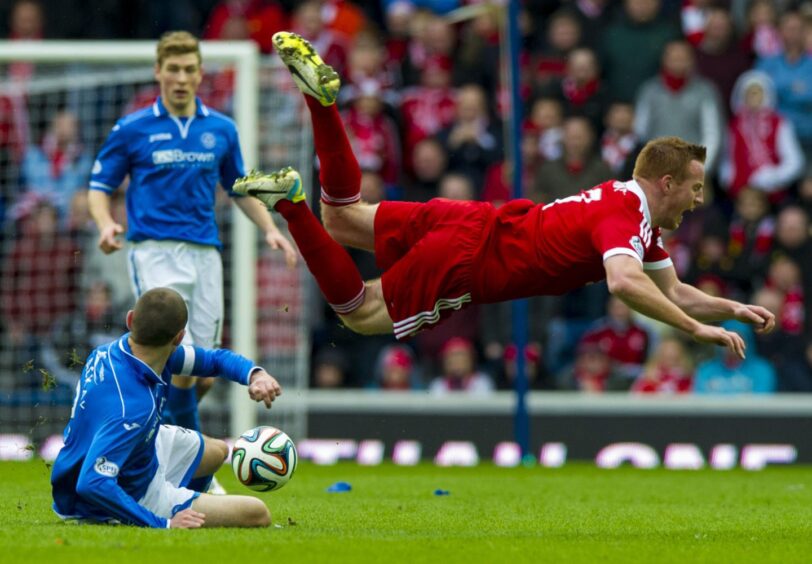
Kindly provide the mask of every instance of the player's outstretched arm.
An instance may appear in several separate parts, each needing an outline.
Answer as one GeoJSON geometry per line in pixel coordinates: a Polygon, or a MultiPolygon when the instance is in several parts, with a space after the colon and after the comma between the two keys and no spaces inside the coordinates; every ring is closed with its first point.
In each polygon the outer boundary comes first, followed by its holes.
{"type": "Polygon", "coordinates": [[[756,333],[767,333],[773,330],[775,326],[775,315],[763,307],[711,296],[691,285],[684,283],[679,280],[673,267],[663,269],[648,271],[648,275],[667,298],[690,316],[700,321],[721,321],[734,319],[754,326],[756,333]]]}
{"type": "Polygon", "coordinates": [[[269,409],[275,398],[282,393],[281,387],[276,379],[251,360],[231,351],[224,349],[211,350],[187,345],[183,345],[176,348],[167,361],[167,368],[174,374],[184,376],[210,377],[219,376],[241,384],[247,386],[250,397],[257,402],[263,401],[269,409]]]}
{"type": "Polygon", "coordinates": [[[698,342],[710,343],[726,347],[743,359],[745,354],[745,343],[739,335],[725,329],[704,324],[690,316],[672,302],[644,272],[641,263],[630,255],[614,255],[604,262],[609,290],[633,309],[649,317],[668,324],[689,334],[698,342]]]}
{"type": "Polygon", "coordinates": [[[249,197],[236,197],[232,199],[242,211],[263,233],[267,244],[274,250],[281,250],[284,254],[286,262],[289,268],[293,268],[297,264],[298,256],[290,241],[280,232],[267,208],[259,200],[249,197]]]}

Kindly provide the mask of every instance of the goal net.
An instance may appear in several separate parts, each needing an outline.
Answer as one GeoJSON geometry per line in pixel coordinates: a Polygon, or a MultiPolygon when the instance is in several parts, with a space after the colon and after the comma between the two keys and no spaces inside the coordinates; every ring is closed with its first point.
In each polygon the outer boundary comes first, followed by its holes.
{"type": "MultiPolygon", "coordinates": [[[[60,433],[69,416],[72,394],[86,355],[94,346],[115,338],[125,331],[124,315],[133,302],[126,265],[127,250],[106,256],[96,247],[97,233],[87,211],[86,186],[95,155],[117,120],[126,113],[151,104],[159,92],[153,76],[154,42],[0,42],[0,216],[2,223],[0,238],[0,431],[4,444],[40,445],[46,437],[60,433]]],[[[279,380],[289,395],[307,386],[309,350],[308,301],[310,283],[303,266],[289,270],[280,253],[269,250],[254,227],[219,190],[217,217],[223,246],[226,314],[222,345],[256,359],[279,380]]],[[[260,58],[254,45],[248,42],[202,42],[204,79],[198,94],[207,105],[236,119],[247,169],[256,166],[266,170],[292,165],[300,170],[306,187],[311,185],[312,141],[302,100],[277,58],[260,58]]],[[[305,414],[297,404],[280,402],[269,412],[250,401],[244,388],[219,380],[200,406],[204,432],[214,436],[231,437],[259,423],[283,427],[293,438],[306,434],[305,414]]],[[[112,197],[112,211],[123,221],[125,185],[112,197]]],[[[284,221],[276,215],[277,224],[285,231],[284,221]]]]}

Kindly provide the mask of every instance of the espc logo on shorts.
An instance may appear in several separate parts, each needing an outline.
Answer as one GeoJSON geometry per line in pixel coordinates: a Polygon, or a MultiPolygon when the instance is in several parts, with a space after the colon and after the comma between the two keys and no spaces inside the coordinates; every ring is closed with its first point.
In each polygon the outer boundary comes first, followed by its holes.
{"type": "Polygon", "coordinates": [[[100,457],[95,460],[94,468],[97,473],[103,476],[113,478],[117,476],[119,472],[119,468],[117,464],[110,462],[104,457],[100,457]]]}

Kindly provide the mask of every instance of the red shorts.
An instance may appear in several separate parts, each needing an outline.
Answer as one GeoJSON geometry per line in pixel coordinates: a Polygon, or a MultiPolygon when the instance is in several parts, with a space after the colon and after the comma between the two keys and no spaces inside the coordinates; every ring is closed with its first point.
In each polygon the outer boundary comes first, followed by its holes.
{"type": "Polygon", "coordinates": [[[397,202],[384,202],[379,205],[374,221],[376,262],[383,272],[382,289],[387,309],[394,323],[394,334],[399,339],[411,336],[448,316],[452,311],[461,309],[471,303],[472,262],[483,241],[483,230],[494,215],[494,207],[488,203],[435,199],[425,203],[397,202]]]}

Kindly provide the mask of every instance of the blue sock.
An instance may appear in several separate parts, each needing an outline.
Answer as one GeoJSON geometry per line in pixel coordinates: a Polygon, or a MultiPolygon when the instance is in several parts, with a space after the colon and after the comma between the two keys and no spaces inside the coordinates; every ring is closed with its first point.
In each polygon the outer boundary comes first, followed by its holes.
{"type": "Polygon", "coordinates": [[[197,402],[197,394],[195,388],[179,388],[170,384],[166,409],[169,411],[171,423],[178,426],[197,431],[200,431],[200,423],[198,415],[197,402]]]}
{"type": "Polygon", "coordinates": [[[213,478],[213,475],[206,476],[202,476],[197,478],[193,478],[186,487],[191,490],[203,493],[207,492],[213,478]]]}

